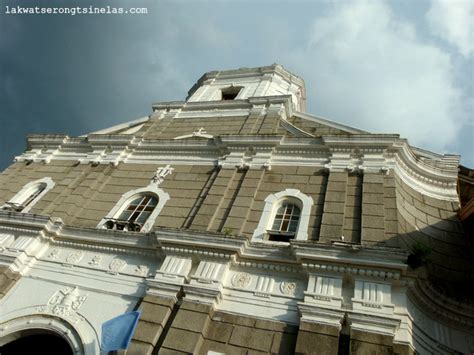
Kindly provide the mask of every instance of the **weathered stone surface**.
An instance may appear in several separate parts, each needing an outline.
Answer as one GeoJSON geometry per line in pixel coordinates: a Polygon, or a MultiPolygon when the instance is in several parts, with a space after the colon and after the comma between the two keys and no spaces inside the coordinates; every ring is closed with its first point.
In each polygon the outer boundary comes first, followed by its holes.
{"type": "Polygon", "coordinates": [[[345,192],[329,191],[326,194],[326,201],[331,202],[342,202],[344,203],[346,199],[346,194],[345,192]]]}
{"type": "Polygon", "coordinates": [[[171,308],[173,307],[175,303],[174,299],[160,296],[151,295],[147,294],[149,295],[146,295],[143,301],[146,302],[152,303],[154,304],[166,306],[171,308]]]}
{"type": "Polygon", "coordinates": [[[170,349],[165,348],[161,348],[158,353],[160,355],[180,355],[189,354],[188,352],[184,352],[170,349]]]}
{"type": "Polygon", "coordinates": [[[218,321],[235,324],[237,325],[241,325],[249,327],[254,327],[256,322],[256,319],[254,318],[238,315],[231,314],[226,312],[216,311],[213,316],[212,319],[218,321]]]}
{"type": "Polygon", "coordinates": [[[332,325],[320,324],[311,322],[301,321],[299,328],[300,331],[305,331],[315,333],[324,334],[336,337],[338,337],[340,331],[339,327],[331,326],[332,325]]]}
{"type": "Polygon", "coordinates": [[[351,341],[350,346],[350,353],[356,355],[366,355],[370,354],[385,355],[393,355],[393,350],[391,346],[387,346],[376,344],[367,343],[359,341],[351,341]]]}
{"type": "Polygon", "coordinates": [[[363,204],[365,203],[370,204],[374,204],[383,205],[384,200],[383,195],[384,194],[374,193],[366,193],[364,190],[363,195],[363,204]]]}
{"type": "Polygon", "coordinates": [[[365,228],[384,229],[384,218],[380,216],[367,216],[363,214],[362,221],[362,228],[365,229],[365,228]]]}
{"type": "Polygon", "coordinates": [[[132,340],[126,352],[127,355],[148,355],[152,354],[153,348],[154,347],[150,344],[141,342],[134,340],[132,340]]]}
{"type": "MultiPolygon", "coordinates": [[[[324,213],[328,212],[331,213],[336,213],[343,214],[345,206],[344,203],[334,202],[326,202],[324,205],[324,213]]],[[[324,219],[324,215],[323,213],[323,217],[324,219]]]]}
{"type": "Polygon", "coordinates": [[[384,181],[384,176],[383,174],[365,173],[363,177],[364,183],[383,183],[384,181]]]}
{"type": "Polygon", "coordinates": [[[295,354],[307,354],[330,355],[338,355],[338,338],[333,336],[314,333],[300,330],[298,334],[296,345],[295,354]]]}
{"type": "Polygon", "coordinates": [[[330,213],[325,213],[323,216],[323,223],[329,225],[341,226],[344,220],[344,214],[330,213]]]}
{"type": "Polygon", "coordinates": [[[272,346],[270,350],[272,354],[286,355],[287,354],[293,354],[295,351],[297,336],[297,334],[291,333],[282,333],[278,332],[274,334],[272,346]]]}
{"type": "Polygon", "coordinates": [[[145,321],[139,321],[138,325],[134,335],[134,339],[142,342],[150,344],[154,346],[158,340],[159,336],[160,336],[163,329],[160,324],[153,323],[145,321]]]}
{"type": "Polygon", "coordinates": [[[232,333],[229,343],[233,345],[239,346],[262,351],[269,351],[271,348],[273,336],[273,332],[264,330],[241,326],[235,326],[232,333]]]}
{"type": "Polygon", "coordinates": [[[363,185],[363,189],[364,193],[372,193],[383,194],[384,192],[384,187],[382,183],[366,183],[366,181],[364,181],[363,185]]]}
{"type": "Polygon", "coordinates": [[[392,346],[393,344],[393,337],[386,335],[375,333],[356,330],[352,329],[351,332],[351,341],[354,340],[360,341],[362,342],[375,344],[387,346],[392,346]]]}
{"type": "Polygon", "coordinates": [[[212,321],[207,328],[206,332],[205,333],[205,337],[208,339],[225,343],[227,343],[229,340],[234,326],[230,324],[221,322],[212,321]]]}
{"type": "Polygon", "coordinates": [[[202,337],[200,333],[196,333],[191,331],[173,328],[170,329],[168,333],[163,344],[163,347],[168,349],[180,351],[190,353],[194,353],[199,347],[202,341],[202,337]]]}
{"type": "Polygon", "coordinates": [[[243,348],[222,343],[214,341],[207,340],[206,339],[200,349],[199,354],[203,354],[204,355],[208,353],[208,351],[220,352],[226,354],[231,354],[242,355],[247,354],[248,350],[247,348],[243,348]]]}
{"type": "Polygon", "coordinates": [[[208,314],[210,314],[212,310],[212,306],[211,305],[195,302],[184,299],[181,305],[180,304],[180,309],[185,310],[193,311],[208,314]]]}
{"type": "Polygon", "coordinates": [[[173,322],[172,327],[181,329],[188,330],[199,333],[203,331],[207,325],[207,322],[209,322],[209,318],[208,314],[191,311],[183,309],[179,309],[179,310],[173,322]]]}
{"type": "Polygon", "coordinates": [[[171,313],[171,309],[169,307],[150,303],[146,302],[142,302],[143,309],[140,319],[148,322],[152,322],[162,324],[166,321],[171,313]]]}
{"type": "Polygon", "coordinates": [[[297,331],[297,327],[288,324],[283,322],[273,321],[269,320],[257,319],[255,323],[255,328],[274,331],[279,332],[296,333],[297,331]]]}
{"type": "MultiPolygon", "coordinates": [[[[338,239],[338,241],[343,234],[343,230],[342,225],[338,226],[332,225],[327,225],[323,224],[320,229],[320,234],[321,240],[331,240],[338,239]]],[[[323,217],[323,222],[324,224],[324,215],[323,217]]]]}

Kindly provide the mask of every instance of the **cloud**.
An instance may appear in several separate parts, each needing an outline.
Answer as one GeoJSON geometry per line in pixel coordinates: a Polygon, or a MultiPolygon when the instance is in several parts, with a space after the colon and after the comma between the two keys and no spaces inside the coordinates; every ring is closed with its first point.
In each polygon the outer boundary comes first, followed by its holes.
{"type": "Polygon", "coordinates": [[[418,40],[415,27],[397,18],[387,3],[370,1],[358,1],[335,6],[326,16],[315,19],[311,28],[305,49],[294,52],[291,58],[294,67],[304,68],[300,74],[305,78],[310,96],[308,106],[316,108],[313,112],[356,127],[376,132],[399,133],[413,144],[438,151],[442,151],[456,140],[462,121],[462,92],[454,86],[453,64],[449,55],[438,47],[418,40]],[[310,104],[313,97],[317,100],[314,105],[310,104]]]}
{"type": "Polygon", "coordinates": [[[431,31],[437,36],[455,46],[464,57],[472,56],[474,49],[474,3],[470,0],[433,0],[431,8],[426,15],[431,31]]]}

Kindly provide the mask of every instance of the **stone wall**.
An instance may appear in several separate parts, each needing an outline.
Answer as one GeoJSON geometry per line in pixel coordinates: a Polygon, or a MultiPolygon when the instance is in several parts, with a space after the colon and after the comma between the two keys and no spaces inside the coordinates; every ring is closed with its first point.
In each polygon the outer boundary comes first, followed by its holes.
{"type": "Polygon", "coordinates": [[[137,136],[144,137],[148,139],[172,139],[187,134],[191,134],[202,128],[209,134],[215,136],[236,135],[240,134],[247,135],[285,135],[285,130],[281,128],[279,123],[280,117],[277,111],[273,111],[265,112],[258,108],[251,110],[247,115],[228,117],[201,117],[195,118],[191,116],[186,118],[186,112],[177,116],[170,114],[165,115],[164,118],[152,118],[137,132],[137,136]]]}
{"type": "MultiPolygon", "coordinates": [[[[325,243],[342,240],[353,243],[384,243],[392,241],[398,230],[393,177],[380,174],[353,174],[345,172],[328,172],[322,168],[288,166],[284,167],[274,166],[271,170],[253,169],[222,168],[205,165],[173,165],[174,172],[165,178],[159,187],[171,196],[155,221],[155,227],[191,229],[201,231],[209,231],[251,237],[260,220],[266,199],[269,195],[290,189],[295,189],[312,198],[314,203],[311,207],[307,238],[325,243]]],[[[54,188],[46,193],[32,208],[31,213],[60,217],[66,224],[84,227],[96,227],[102,218],[108,214],[125,192],[146,187],[158,166],[149,164],[128,164],[91,166],[68,161],[53,161],[47,165],[40,163],[15,163],[0,176],[0,181],[6,181],[0,188],[0,204],[6,202],[27,183],[48,176],[55,182],[54,188]]]]}

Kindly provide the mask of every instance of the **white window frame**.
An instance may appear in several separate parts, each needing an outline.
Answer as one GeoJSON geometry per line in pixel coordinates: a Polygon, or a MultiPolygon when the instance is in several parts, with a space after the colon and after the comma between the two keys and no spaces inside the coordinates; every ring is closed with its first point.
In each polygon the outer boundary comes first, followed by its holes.
{"type": "MultiPolygon", "coordinates": [[[[44,178],[27,183],[18,193],[11,198],[8,202],[14,204],[21,204],[25,202],[31,195],[35,193],[41,184],[46,184],[46,186],[41,193],[36,196],[31,202],[20,211],[21,213],[25,213],[29,212],[34,205],[50,190],[55,186],[55,184],[51,177],[44,177],[44,178]]],[[[9,207],[9,204],[5,204],[0,207],[5,208],[9,207]]]]}
{"type": "Polygon", "coordinates": [[[259,223],[253,234],[252,238],[252,242],[278,243],[286,243],[284,242],[278,242],[265,240],[265,238],[271,228],[277,211],[280,205],[285,202],[296,204],[300,209],[300,218],[298,228],[294,240],[308,240],[308,231],[311,209],[312,205],[314,204],[313,199],[296,189],[286,189],[275,194],[271,194],[265,199],[265,203],[259,223]]]}
{"type": "Polygon", "coordinates": [[[128,207],[129,203],[139,195],[145,195],[149,194],[157,196],[158,202],[155,208],[146,221],[140,231],[142,233],[149,232],[152,228],[154,224],[156,219],[160,213],[166,203],[170,198],[169,194],[165,192],[154,184],[153,184],[146,187],[133,190],[124,193],[120,199],[105,217],[101,220],[97,226],[97,228],[105,228],[105,224],[108,220],[113,219],[118,217],[124,209],[128,207]]]}

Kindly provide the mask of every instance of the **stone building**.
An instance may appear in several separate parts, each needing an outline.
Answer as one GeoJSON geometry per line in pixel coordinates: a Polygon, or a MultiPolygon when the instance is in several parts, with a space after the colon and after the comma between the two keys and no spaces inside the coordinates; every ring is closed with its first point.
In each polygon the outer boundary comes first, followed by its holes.
{"type": "MultiPolygon", "coordinates": [[[[474,352],[474,326],[472,236],[465,232],[461,221],[468,221],[472,232],[472,206],[459,218],[458,172],[459,156],[440,155],[415,147],[396,134],[373,134],[305,113],[306,92],[303,80],[278,65],[264,67],[208,72],[191,89],[186,100],[153,104],[151,116],[78,137],[55,134],[29,135],[26,150],[0,176],[0,342],[2,354],[27,347],[47,347],[50,353],[99,354],[101,324],[114,317],[141,307],[142,315],[127,354],[271,354],[469,354],[474,352]]],[[[463,206],[472,198],[474,176],[465,168],[462,176],[463,206]]]]}

